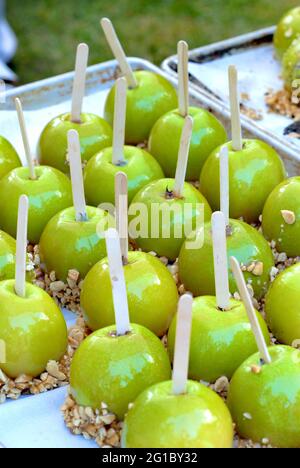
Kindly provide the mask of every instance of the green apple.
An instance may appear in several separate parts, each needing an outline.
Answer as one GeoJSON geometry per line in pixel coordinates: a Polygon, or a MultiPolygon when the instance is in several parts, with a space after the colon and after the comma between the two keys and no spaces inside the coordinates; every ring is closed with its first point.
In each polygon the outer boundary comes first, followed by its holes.
{"type": "Polygon", "coordinates": [[[122,436],[122,448],[233,448],[233,423],[229,412],[225,404],[219,396],[211,390],[198,382],[188,381],[186,394],[178,395],[172,394],[172,381],[167,381],[156,384],[140,394],[126,416],[122,436]]]}
{"type": "Polygon", "coordinates": [[[133,402],[140,393],[151,385],[170,378],[171,370],[169,359],[163,345],[159,339],[147,329],[139,325],[131,324],[131,331],[125,335],[117,336],[115,326],[104,328],[95,332],[83,341],[76,352],[72,361],[70,375],[71,392],[78,404],[83,406],[87,406],[97,409],[101,409],[101,403],[106,403],[110,411],[117,415],[119,419],[123,418],[128,409],[128,405],[133,402]]]}
{"type": "Polygon", "coordinates": [[[272,191],[267,200],[263,210],[262,223],[263,232],[268,241],[276,241],[276,249],[280,252],[284,252],[289,256],[296,256],[300,255],[300,207],[298,202],[300,195],[300,177],[294,177],[288,179],[280,184],[272,191]]]}
{"type": "MultiPolygon", "coordinates": [[[[176,285],[171,274],[159,259],[142,252],[129,252],[128,261],[124,268],[129,307],[130,321],[144,326],[159,336],[163,336],[166,332],[177,309],[178,299],[178,294],[176,285]]],[[[106,257],[94,266],[85,279],[83,284],[81,296],[81,307],[88,326],[93,330],[112,325],[115,321],[114,309],[108,261],[106,257]]]]}
{"type": "Polygon", "coordinates": [[[295,39],[300,36],[300,6],[290,10],[283,16],[278,24],[274,37],[274,44],[277,56],[280,60],[282,58],[285,52],[293,41],[295,39]]]}
{"type": "Polygon", "coordinates": [[[87,202],[91,205],[97,206],[103,203],[110,203],[114,204],[115,200],[115,176],[120,171],[126,173],[128,180],[128,199],[130,203],[137,192],[150,182],[162,178],[164,175],[161,168],[156,160],[147,152],[143,149],[131,146],[125,146],[124,150],[125,164],[115,166],[112,162],[112,148],[107,148],[94,156],[87,165],[84,171],[84,183],[87,202]]]}
{"type": "Polygon", "coordinates": [[[81,278],[84,278],[91,268],[100,260],[106,256],[106,249],[104,233],[108,226],[113,224],[114,220],[108,213],[97,208],[88,206],[86,209],[87,213],[87,221],[76,221],[75,210],[72,206],[58,213],[49,221],[44,230],[41,237],[39,245],[41,260],[45,265],[48,272],[55,271],[57,278],[65,281],[68,275],[69,269],[76,269],[80,274],[81,278]]]}
{"type": "MultiPolygon", "coordinates": [[[[137,144],[146,141],[155,122],[163,115],[177,106],[177,96],[174,87],[161,75],[151,72],[142,70],[133,72],[138,84],[136,88],[128,88],[127,93],[126,124],[125,139],[127,144],[137,144]]],[[[116,85],[114,85],[108,94],[105,106],[105,118],[112,126],[114,114],[114,106],[116,85]]]]}
{"type": "MultiPolygon", "coordinates": [[[[265,143],[258,140],[243,139],[243,149],[240,151],[233,150],[231,141],[225,145],[229,148],[229,179],[230,207],[230,218],[240,218],[249,223],[257,222],[262,213],[263,207],[268,196],[271,192],[286,176],[286,174],[283,163],[275,150],[265,143]]],[[[219,181],[220,152],[222,146],[212,152],[206,161],[203,167],[200,178],[200,190],[207,199],[214,212],[220,208],[220,179],[219,181]]]]}
{"type": "MultiPolygon", "coordinates": [[[[230,310],[223,311],[218,308],[215,296],[203,296],[194,299],[192,317],[192,329],[189,368],[189,377],[194,380],[203,380],[207,382],[214,383],[219,377],[226,376],[229,380],[236,370],[244,361],[256,351],[257,346],[245,308],[242,302],[230,299],[230,310]]],[[[168,335],[168,345],[171,358],[173,360],[174,355],[176,331],[176,317],[174,317],[168,335]]],[[[267,327],[261,315],[257,311],[256,313],[267,344],[270,345],[270,339],[267,327]]]]}
{"type": "Polygon", "coordinates": [[[209,205],[206,200],[198,190],[190,184],[185,182],[182,197],[178,197],[173,193],[174,183],[174,179],[160,179],[149,184],[145,187],[135,196],[129,209],[130,231],[130,236],[137,243],[138,247],[147,252],[154,251],[160,256],[165,256],[171,260],[176,260],[183,242],[197,226],[210,219],[212,213],[209,205]]]}
{"type": "Polygon", "coordinates": [[[5,138],[1,136],[0,137],[0,179],[12,170],[16,168],[21,166],[21,162],[17,153],[14,148],[9,141],[5,138]]]}
{"type": "Polygon", "coordinates": [[[275,337],[282,343],[292,345],[294,341],[298,340],[300,343],[300,312],[299,308],[300,300],[300,265],[299,263],[284,270],[273,282],[265,298],[265,310],[268,323],[271,330],[275,337]]]}
{"type": "MultiPolygon", "coordinates": [[[[223,144],[227,141],[227,137],[225,129],[219,120],[212,114],[203,108],[189,107],[189,114],[193,119],[193,130],[190,148],[186,177],[187,180],[198,180],[201,170],[206,159],[215,148],[223,144]]],[[[166,177],[175,177],[179,149],[181,136],[185,120],[176,109],[162,116],[155,124],[151,132],[149,140],[149,152],[157,159],[164,171],[166,177]]]]}
{"type": "MultiPolygon", "coordinates": [[[[270,281],[270,276],[271,270],[274,265],[274,258],[270,247],[268,243],[260,233],[254,228],[241,221],[230,219],[230,225],[229,232],[227,236],[227,248],[229,283],[230,291],[232,294],[238,291],[229,263],[230,256],[236,257],[243,269],[246,282],[252,286],[256,298],[259,299],[263,297],[267,291],[270,281]]],[[[213,246],[211,228],[211,223],[205,223],[203,227],[193,233],[187,241],[183,245],[179,257],[179,274],[181,282],[185,285],[186,290],[190,291],[194,296],[209,295],[215,295],[214,261],[213,260],[213,246]],[[192,250],[190,246],[194,243],[201,246],[192,250]]]]}
{"type": "MultiPolygon", "coordinates": [[[[282,62],[282,76],[284,80],[286,88],[291,91],[293,87],[293,81],[300,78],[300,36],[294,40],[284,54],[282,62]]],[[[297,86],[299,88],[299,82],[297,86]]],[[[300,21],[299,24],[300,27],[300,21]]],[[[300,29],[299,32],[300,34],[300,29]]]]}
{"type": "Polygon", "coordinates": [[[300,448],[300,351],[287,346],[274,346],[268,349],[273,363],[261,365],[259,353],[249,357],[235,373],[230,385],[228,397],[228,405],[238,432],[243,438],[250,439],[256,442],[262,442],[265,438],[273,447],[284,448],[300,448]],[[261,372],[253,371],[253,365],[256,369],[261,366],[261,372]]]}
{"type": "Polygon", "coordinates": [[[68,113],[59,116],[50,121],[44,129],[39,140],[38,151],[40,164],[54,167],[62,172],[69,174],[69,165],[67,155],[67,147],[68,149],[67,137],[68,131],[72,129],[76,130],[79,134],[81,150],[82,163],[86,163],[93,155],[112,144],[112,128],[105,120],[94,114],[87,113],[81,114],[81,123],[71,122],[71,115],[68,113]]]}
{"type": "Polygon", "coordinates": [[[25,298],[18,296],[15,292],[15,280],[8,280],[0,282],[0,340],[5,343],[6,357],[6,363],[0,363],[0,367],[9,377],[14,378],[24,374],[34,377],[38,376],[44,371],[49,360],[59,361],[65,352],[67,347],[67,327],[63,316],[60,310],[51,297],[43,290],[29,283],[26,283],[26,294],[25,298]]]}
{"type": "Polygon", "coordinates": [[[39,241],[43,230],[50,219],[58,212],[72,205],[72,193],[70,180],[62,173],[56,169],[44,166],[39,166],[34,169],[37,177],[34,181],[29,176],[29,171],[27,167],[16,168],[0,180],[0,228],[14,237],[16,236],[19,197],[24,194],[29,197],[28,240],[36,245],[39,241]]]}
{"type": "MultiPolygon", "coordinates": [[[[15,278],[15,266],[16,244],[16,240],[9,235],[3,231],[0,231],[0,281],[11,279],[15,278]]],[[[27,280],[30,281],[34,278],[34,274],[33,270],[27,272],[27,280]]]]}

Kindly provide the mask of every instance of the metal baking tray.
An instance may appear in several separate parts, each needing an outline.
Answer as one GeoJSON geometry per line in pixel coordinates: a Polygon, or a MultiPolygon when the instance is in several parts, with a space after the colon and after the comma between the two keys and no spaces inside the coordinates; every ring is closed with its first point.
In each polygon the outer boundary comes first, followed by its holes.
{"type": "MultiPolygon", "coordinates": [[[[232,64],[236,66],[239,72],[239,86],[243,105],[247,108],[261,114],[263,120],[254,120],[242,114],[242,125],[244,130],[252,135],[265,141],[275,148],[280,154],[286,165],[289,175],[300,175],[300,140],[284,135],[284,130],[293,122],[291,118],[270,113],[265,103],[265,94],[271,90],[277,91],[283,88],[283,82],[280,77],[281,69],[280,63],[274,58],[273,38],[275,27],[271,27],[199,48],[189,51],[190,95],[206,107],[210,107],[215,112],[219,113],[226,119],[230,117],[227,72],[228,66],[232,64]]],[[[162,68],[174,83],[178,81],[177,68],[177,56],[173,56],[163,61],[162,68]]]]}

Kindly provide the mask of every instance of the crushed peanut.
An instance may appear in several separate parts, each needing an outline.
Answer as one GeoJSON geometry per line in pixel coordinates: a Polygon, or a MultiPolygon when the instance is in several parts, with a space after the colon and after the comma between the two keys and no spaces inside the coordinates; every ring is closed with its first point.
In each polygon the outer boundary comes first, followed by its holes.
{"type": "Polygon", "coordinates": [[[293,211],[287,210],[281,210],[281,214],[286,224],[291,225],[295,223],[296,219],[295,213],[293,211]]]}

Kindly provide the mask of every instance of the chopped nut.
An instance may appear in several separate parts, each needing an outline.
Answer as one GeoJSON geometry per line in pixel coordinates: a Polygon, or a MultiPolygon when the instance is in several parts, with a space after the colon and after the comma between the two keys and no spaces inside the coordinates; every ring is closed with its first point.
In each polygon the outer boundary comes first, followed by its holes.
{"type": "Polygon", "coordinates": [[[281,214],[286,224],[291,225],[295,223],[296,219],[295,213],[293,211],[287,210],[281,210],[281,214]]]}
{"type": "Polygon", "coordinates": [[[300,339],[295,339],[292,343],[292,347],[297,348],[295,349],[300,349],[300,339]]]}
{"type": "Polygon", "coordinates": [[[256,365],[252,365],[251,368],[251,372],[255,374],[260,374],[261,372],[261,367],[256,365]]]}
{"type": "Polygon", "coordinates": [[[263,273],[263,262],[257,261],[259,262],[256,262],[254,267],[252,271],[252,274],[256,276],[261,276],[263,273]]]}
{"type": "Polygon", "coordinates": [[[64,282],[60,281],[55,281],[50,284],[50,290],[54,292],[59,292],[64,290],[65,289],[65,285],[64,282]]]}
{"type": "Polygon", "coordinates": [[[250,420],[252,420],[252,417],[250,413],[244,413],[243,415],[245,419],[250,420]]]}
{"type": "Polygon", "coordinates": [[[61,371],[60,373],[59,367],[57,362],[53,361],[49,361],[46,368],[47,372],[52,376],[56,378],[60,381],[62,381],[66,380],[66,376],[61,371]]]}

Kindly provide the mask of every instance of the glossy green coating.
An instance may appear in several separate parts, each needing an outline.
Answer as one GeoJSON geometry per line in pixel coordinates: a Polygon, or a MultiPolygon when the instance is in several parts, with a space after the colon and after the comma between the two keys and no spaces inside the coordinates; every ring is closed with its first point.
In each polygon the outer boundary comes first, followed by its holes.
{"type": "Polygon", "coordinates": [[[43,230],[50,219],[58,212],[72,205],[72,193],[70,180],[63,174],[54,168],[43,166],[37,166],[35,170],[37,177],[36,181],[29,178],[29,171],[27,167],[16,168],[0,180],[0,228],[14,237],[16,236],[18,207],[19,199],[22,194],[27,195],[29,199],[28,232],[28,240],[36,245],[39,241],[43,230]]]}
{"type": "Polygon", "coordinates": [[[198,190],[190,184],[185,182],[181,199],[173,195],[174,179],[163,179],[150,183],[135,196],[129,209],[130,235],[141,249],[147,252],[154,251],[160,256],[165,256],[171,260],[176,260],[179,254],[180,249],[184,241],[197,226],[201,226],[203,222],[209,220],[212,212],[209,205],[206,200],[198,190]]]}
{"type": "Polygon", "coordinates": [[[186,393],[181,395],[172,395],[172,381],[165,381],[157,384],[149,388],[139,395],[126,416],[122,436],[122,448],[233,448],[233,423],[229,412],[225,404],[219,396],[210,389],[195,381],[188,381],[186,393]]]}
{"type": "Polygon", "coordinates": [[[14,279],[0,282],[0,340],[4,341],[6,346],[6,363],[0,363],[0,367],[9,377],[14,378],[24,374],[34,377],[38,376],[44,371],[49,360],[59,361],[65,352],[67,347],[67,327],[63,316],[60,310],[52,298],[43,290],[27,282],[26,284],[26,298],[18,297],[14,289],[15,283],[14,279]]]}
{"type": "MultiPolygon", "coordinates": [[[[300,36],[294,40],[284,54],[282,62],[282,76],[285,82],[285,86],[288,90],[292,90],[293,86],[293,81],[300,78],[300,36]]],[[[297,88],[299,88],[299,84],[298,82],[297,88]]],[[[300,22],[299,25],[300,27],[300,22]]]]}
{"type": "MultiPolygon", "coordinates": [[[[175,90],[171,83],[162,76],[153,72],[145,71],[137,71],[133,73],[139,85],[135,88],[127,90],[126,127],[125,136],[126,144],[137,144],[146,141],[155,122],[163,115],[177,106],[177,95],[175,90]]],[[[105,118],[112,126],[114,113],[115,85],[109,91],[105,105],[105,118]]]]}
{"type": "Polygon", "coordinates": [[[67,156],[67,134],[70,129],[74,129],[78,132],[80,140],[82,162],[87,162],[93,155],[112,144],[112,128],[105,120],[94,114],[81,114],[81,123],[75,123],[71,121],[71,117],[69,113],[58,116],[49,122],[41,134],[38,147],[38,152],[40,164],[44,165],[48,165],[56,168],[62,172],[69,174],[70,171],[67,156]]]}
{"type": "Polygon", "coordinates": [[[76,221],[74,207],[68,208],[58,213],[50,220],[42,234],[39,245],[41,260],[46,266],[48,272],[55,271],[57,279],[66,280],[69,269],[76,269],[80,274],[81,278],[84,278],[91,268],[100,260],[106,256],[106,249],[104,233],[108,227],[113,225],[114,221],[112,217],[106,212],[97,208],[87,206],[87,221],[76,221]]]}
{"type": "MultiPolygon", "coordinates": [[[[230,219],[230,228],[231,234],[227,236],[227,248],[228,262],[229,284],[231,294],[237,291],[237,287],[229,265],[229,260],[231,256],[236,257],[240,264],[248,267],[254,262],[263,262],[263,270],[262,275],[256,276],[254,273],[245,271],[244,274],[246,282],[252,285],[255,297],[259,299],[264,296],[269,286],[271,269],[274,265],[273,255],[270,246],[261,234],[254,228],[243,222],[230,219]]],[[[201,245],[201,241],[203,241],[203,246],[196,249],[189,249],[189,242],[184,243],[180,252],[179,259],[179,275],[187,290],[193,293],[194,296],[209,295],[215,295],[213,252],[212,236],[210,223],[205,223],[205,225],[197,231],[190,237],[190,241],[197,239],[197,244],[201,245]]]]}
{"type": "MultiPolygon", "coordinates": [[[[16,240],[9,235],[3,231],[0,231],[0,281],[11,279],[15,278],[15,264],[16,244],[16,240]]],[[[27,271],[27,280],[30,281],[34,278],[34,271],[27,271]]]]}
{"type": "MultiPolygon", "coordinates": [[[[251,223],[256,222],[262,213],[263,207],[268,196],[271,192],[286,176],[286,174],[283,163],[274,149],[262,141],[256,140],[247,140],[243,139],[243,151],[234,151],[232,148],[232,141],[226,144],[229,150],[229,187],[230,209],[230,217],[237,219],[242,217],[244,221],[251,223]]],[[[203,167],[200,178],[200,190],[207,199],[214,211],[220,209],[220,196],[219,167],[220,163],[219,158],[222,146],[213,151],[206,161],[203,167]]]]}
{"type": "Polygon", "coordinates": [[[284,270],[273,282],[265,298],[265,310],[269,326],[272,332],[279,342],[292,346],[294,340],[300,340],[300,310],[299,306],[300,302],[300,264],[298,263],[284,270]]]}
{"type": "MultiPolygon", "coordinates": [[[[206,159],[215,148],[223,144],[227,141],[227,137],[225,129],[219,120],[212,114],[203,108],[189,107],[189,114],[193,119],[193,130],[190,148],[186,180],[198,181],[201,170],[206,159]]],[[[149,152],[157,159],[164,171],[166,177],[175,177],[179,149],[181,136],[185,120],[176,109],[162,116],[155,124],[151,132],[149,140],[149,152]]]]}
{"type": "Polygon", "coordinates": [[[262,225],[264,236],[270,241],[276,241],[276,249],[280,252],[285,252],[287,255],[292,257],[300,255],[300,207],[299,203],[300,195],[300,177],[294,177],[286,180],[277,186],[271,193],[268,198],[264,207],[262,219],[262,225]],[[282,213],[284,210],[293,212],[295,216],[295,222],[292,224],[288,224],[284,219],[282,213]]]}
{"type": "Polygon", "coordinates": [[[274,37],[274,44],[277,56],[280,60],[282,58],[285,52],[293,41],[295,39],[300,35],[300,6],[290,10],[283,16],[278,24],[274,37]]]}
{"type": "MultiPolygon", "coordinates": [[[[129,252],[128,263],[124,267],[125,279],[126,283],[130,318],[131,322],[139,324],[149,329],[158,336],[163,336],[166,332],[177,309],[178,295],[176,284],[171,274],[159,259],[142,252],[129,252]]],[[[81,305],[84,316],[89,328],[94,330],[111,325],[115,322],[111,283],[107,257],[96,264],[88,274],[83,284],[81,296],[81,305]]]]}
{"type": "Polygon", "coordinates": [[[121,171],[127,174],[128,182],[128,198],[129,204],[138,191],[150,182],[161,178],[164,176],[163,172],[157,161],[147,152],[143,149],[131,146],[124,146],[124,156],[126,161],[126,165],[114,165],[112,162],[112,148],[106,148],[91,159],[84,170],[84,183],[87,202],[91,205],[97,206],[102,203],[115,203],[115,177],[117,173],[121,171]]]}
{"type": "Polygon", "coordinates": [[[229,388],[228,405],[239,434],[244,438],[259,442],[266,438],[272,446],[280,448],[300,448],[300,351],[294,348],[286,346],[274,346],[269,348],[272,363],[263,365],[259,374],[251,372],[251,366],[260,366],[260,355],[256,354],[247,359],[234,375],[229,388]]]}
{"type": "Polygon", "coordinates": [[[18,155],[16,151],[9,141],[5,138],[1,136],[0,137],[0,179],[12,170],[16,168],[21,166],[21,162],[18,155]]]}
{"type": "Polygon", "coordinates": [[[128,409],[128,405],[133,402],[140,393],[151,385],[170,378],[171,370],[169,359],[162,343],[154,334],[147,329],[139,325],[132,324],[130,332],[122,336],[116,336],[116,327],[112,326],[96,331],[82,342],[75,354],[71,365],[70,384],[72,394],[79,405],[91,407],[95,409],[101,408],[101,402],[107,403],[109,409],[122,420],[128,409]]]}
{"type": "MultiPolygon", "coordinates": [[[[215,296],[203,296],[194,299],[192,317],[192,329],[189,368],[189,378],[196,380],[203,380],[207,382],[213,383],[220,377],[225,376],[230,379],[238,367],[250,356],[258,349],[245,308],[242,302],[230,299],[230,310],[226,311],[222,311],[218,308],[215,296]]],[[[168,335],[168,345],[171,358],[173,362],[174,355],[177,319],[174,316],[168,335]]],[[[270,339],[268,329],[260,313],[256,312],[257,317],[264,335],[267,345],[270,345],[270,339]]]]}

